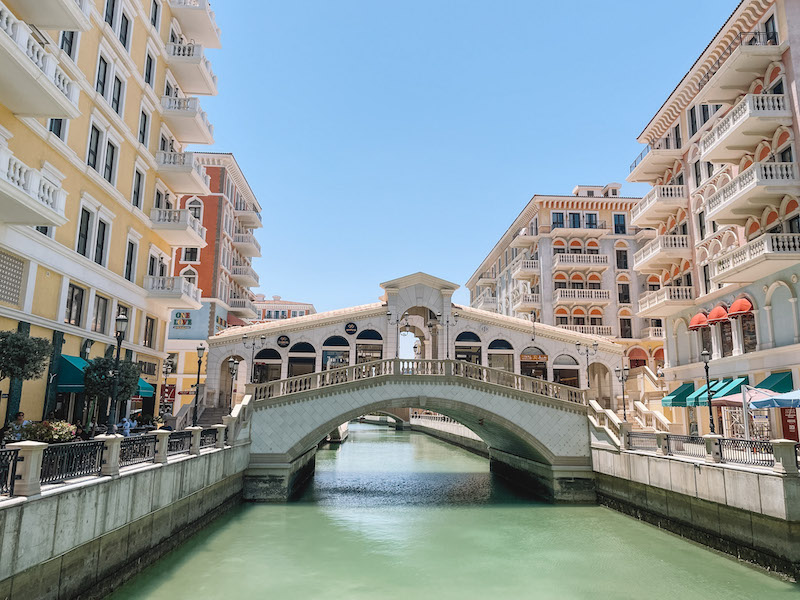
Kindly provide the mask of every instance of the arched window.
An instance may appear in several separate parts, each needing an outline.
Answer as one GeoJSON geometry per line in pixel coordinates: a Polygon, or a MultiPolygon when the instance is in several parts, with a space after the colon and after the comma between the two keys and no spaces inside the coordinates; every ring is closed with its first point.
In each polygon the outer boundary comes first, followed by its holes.
{"type": "Polygon", "coordinates": [[[290,352],[307,353],[314,353],[315,351],[314,347],[310,343],[304,342],[294,344],[290,349],[290,352]]]}
{"type": "Polygon", "coordinates": [[[193,285],[197,286],[197,272],[190,268],[182,271],[181,274],[187,281],[193,285]]]}
{"type": "Polygon", "coordinates": [[[188,202],[186,206],[192,216],[198,219],[202,222],[202,218],[203,204],[199,199],[194,198],[188,202]]]}
{"type": "Polygon", "coordinates": [[[480,343],[480,339],[479,336],[472,332],[466,331],[468,332],[463,332],[457,336],[455,342],[458,343],[462,342],[465,343],[480,343]]]}
{"type": "Polygon", "coordinates": [[[343,336],[332,336],[325,340],[322,346],[346,347],[350,346],[348,342],[343,336]]]}
{"type": "Polygon", "coordinates": [[[489,350],[513,350],[513,348],[509,342],[502,339],[498,339],[491,342],[488,347],[489,350]]]}
{"type": "Polygon", "coordinates": [[[361,332],[357,335],[357,340],[377,340],[379,341],[383,339],[380,333],[374,330],[369,329],[361,332]]]}

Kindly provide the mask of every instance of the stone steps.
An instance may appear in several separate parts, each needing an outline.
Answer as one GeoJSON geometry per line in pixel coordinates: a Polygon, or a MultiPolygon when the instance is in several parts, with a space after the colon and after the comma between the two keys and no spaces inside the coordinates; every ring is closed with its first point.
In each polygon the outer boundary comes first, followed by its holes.
{"type": "Polygon", "coordinates": [[[230,413],[226,409],[214,407],[212,408],[206,408],[198,419],[198,426],[208,427],[212,425],[222,424],[222,417],[230,413]]]}

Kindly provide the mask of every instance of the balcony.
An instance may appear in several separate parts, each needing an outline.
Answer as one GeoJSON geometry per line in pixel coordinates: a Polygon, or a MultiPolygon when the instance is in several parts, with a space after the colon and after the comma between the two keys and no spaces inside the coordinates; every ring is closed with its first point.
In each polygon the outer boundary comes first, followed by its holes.
{"type": "Polygon", "coordinates": [[[559,304],[594,304],[598,303],[603,304],[608,304],[611,300],[611,294],[610,290],[596,289],[562,289],[555,290],[554,297],[554,303],[559,304]]]}
{"type": "Polygon", "coordinates": [[[608,268],[609,264],[609,258],[607,255],[593,254],[555,254],[552,267],[552,271],[563,270],[573,271],[578,270],[604,270],[608,268]]]}
{"type": "Polygon", "coordinates": [[[239,221],[244,227],[253,228],[259,228],[263,226],[261,215],[255,207],[249,204],[242,202],[240,202],[235,204],[235,215],[239,221]]]}
{"type": "Polygon", "coordinates": [[[172,190],[179,194],[190,194],[205,195],[210,194],[210,178],[205,172],[204,168],[191,152],[172,152],[158,151],[155,156],[159,175],[172,190]]]}
{"type": "Polygon", "coordinates": [[[559,328],[583,334],[607,337],[613,337],[612,328],[611,326],[603,325],[558,325],[559,328]]]}
{"type": "Polygon", "coordinates": [[[742,94],[746,93],[754,78],[762,75],[771,62],[779,60],[788,47],[786,42],[779,44],[775,34],[764,32],[745,32],[737,35],[717,60],[706,71],[701,77],[698,83],[699,91],[694,101],[711,104],[730,103],[742,94]]]}
{"type": "Polygon", "coordinates": [[[236,233],[233,237],[233,243],[236,248],[243,256],[250,257],[257,257],[261,256],[261,246],[252,233],[236,233]]]}
{"type": "Polygon", "coordinates": [[[529,229],[525,228],[516,236],[512,240],[509,245],[513,248],[529,248],[534,245],[537,239],[537,236],[527,234],[529,229]]]}
{"type": "Polygon", "coordinates": [[[637,314],[640,317],[666,317],[683,310],[694,305],[694,288],[690,286],[670,286],[641,295],[639,301],[639,310],[637,314]]]}
{"type": "Polygon", "coordinates": [[[646,339],[659,340],[664,338],[664,327],[646,327],[641,332],[641,338],[646,339]]]}
{"type": "Polygon", "coordinates": [[[513,267],[511,275],[512,279],[523,280],[532,279],[538,277],[540,273],[539,268],[539,260],[521,260],[513,267]]]}
{"type": "Polygon", "coordinates": [[[681,259],[689,259],[693,255],[688,235],[663,235],[657,237],[634,254],[633,269],[642,272],[659,272],[664,268],[668,267],[681,259]]]}
{"type": "Polygon", "coordinates": [[[200,301],[201,295],[197,287],[182,276],[145,276],[143,286],[147,293],[149,299],[162,303],[164,307],[171,309],[199,309],[203,306],[200,301]]]}
{"type": "Polygon", "coordinates": [[[681,208],[686,209],[688,205],[688,195],[686,185],[659,185],[652,188],[631,210],[631,224],[640,227],[656,227],[681,208]]]}
{"type": "Polygon", "coordinates": [[[202,45],[189,43],[178,43],[168,42],[166,46],[168,64],[180,87],[185,93],[193,95],[217,95],[217,78],[211,68],[210,61],[205,57],[202,45]]]}
{"type": "Polygon", "coordinates": [[[633,182],[653,182],[664,174],[665,170],[673,165],[674,161],[680,158],[682,154],[681,143],[667,136],[647,145],[630,167],[630,173],[626,181],[633,182]]]}
{"type": "Polygon", "coordinates": [[[221,48],[220,30],[215,21],[215,13],[211,10],[209,0],[169,0],[169,5],[173,15],[179,22],[183,33],[187,38],[192,39],[208,48],[221,48]]]}
{"type": "Polygon", "coordinates": [[[495,272],[492,270],[485,272],[481,273],[477,281],[477,286],[489,286],[494,287],[497,282],[497,277],[495,272]]]}
{"type": "Polygon", "coordinates": [[[259,285],[259,276],[251,266],[247,265],[233,265],[231,268],[231,277],[237,282],[244,287],[251,287],[259,285]]]}
{"type": "MultiPolygon", "coordinates": [[[[58,65],[55,57],[46,51],[35,39],[30,28],[23,22],[17,19],[5,5],[0,2],[0,87],[0,103],[16,115],[33,117],[76,118],[81,114],[78,108],[79,86],[68,77],[58,65]]],[[[21,4],[33,6],[38,4],[29,0],[21,0],[21,4]]]]}
{"type": "Polygon", "coordinates": [[[49,180],[42,172],[31,168],[16,159],[7,147],[0,145],[0,213],[2,222],[11,224],[59,227],[67,222],[64,212],[67,193],[59,185],[49,180]]]}
{"type": "Polygon", "coordinates": [[[259,314],[251,300],[244,298],[231,298],[228,304],[229,304],[231,311],[242,318],[248,318],[252,319],[257,317],[259,314]]]}
{"type": "Polygon", "coordinates": [[[759,162],[752,165],[715,193],[707,201],[708,211],[706,217],[707,222],[713,220],[720,224],[735,224],[744,226],[749,216],[760,218],[766,206],[778,206],[784,194],[798,194],[799,188],[798,168],[796,163],[759,162]]]}
{"type": "Polygon", "coordinates": [[[205,113],[200,106],[199,101],[196,97],[183,98],[168,96],[162,97],[163,118],[178,141],[184,144],[214,144],[214,129],[205,113]]]}
{"type": "Polygon", "coordinates": [[[512,294],[512,310],[516,312],[529,312],[541,308],[541,298],[539,293],[521,293],[515,290],[512,294]]]}
{"type": "Polygon", "coordinates": [[[476,299],[473,303],[472,307],[477,309],[484,310],[492,312],[496,312],[498,307],[497,298],[488,294],[482,293],[476,299]]]}
{"type": "Polygon", "coordinates": [[[206,246],[206,228],[202,226],[200,220],[193,216],[188,209],[164,209],[154,208],[149,215],[152,222],[152,229],[156,232],[170,245],[176,247],[197,247],[202,248],[206,246]]]}
{"type": "Polygon", "coordinates": [[[718,284],[732,283],[750,283],[773,274],[785,268],[796,266],[800,260],[800,234],[788,234],[768,233],[762,235],[743,246],[726,254],[712,262],[711,279],[718,284]]]}
{"type": "Polygon", "coordinates": [[[90,17],[90,0],[4,0],[4,2],[15,14],[21,20],[43,30],[87,31],[91,28],[90,17]]]}
{"type": "Polygon", "coordinates": [[[606,221],[598,221],[588,220],[585,218],[575,221],[567,220],[566,223],[559,223],[551,224],[549,233],[565,236],[573,237],[596,238],[606,235],[611,231],[606,221]]]}

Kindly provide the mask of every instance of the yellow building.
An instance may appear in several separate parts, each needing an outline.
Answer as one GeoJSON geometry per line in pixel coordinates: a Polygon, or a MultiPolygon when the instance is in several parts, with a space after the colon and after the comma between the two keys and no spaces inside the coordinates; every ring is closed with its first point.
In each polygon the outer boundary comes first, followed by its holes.
{"type": "MultiPolygon", "coordinates": [[[[47,373],[41,380],[0,382],[0,414],[22,409],[30,420],[51,414],[75,421],[86,419],[84,397],[69,371],[85,367],[84,361],[114,351],[115,315],[126,312],[130,325],[122,346],[123,356],[140,364],[143,380],[155,386],[159,382],[170,310],[200,308],[200,292],[190,279],[172,274],[175,248],[185,246],[205,247],[205,229],[191,211],[178,209],[176,199],[184,194],[208,194],[208,175],[192,153],[183,151],[188,143],[213,143],[213,130],[196,96],[215,94],[218,86],[204,49],[220,47],[219,30],[206,0],[0,0],[0,330],[21,330],[54,342],[54,353],[47,373]]],[[[144,414],[158,410],[145,396],[144,414]]],[[[150,386],[140,383],[143,395],[154,393],[150,386]]]]}

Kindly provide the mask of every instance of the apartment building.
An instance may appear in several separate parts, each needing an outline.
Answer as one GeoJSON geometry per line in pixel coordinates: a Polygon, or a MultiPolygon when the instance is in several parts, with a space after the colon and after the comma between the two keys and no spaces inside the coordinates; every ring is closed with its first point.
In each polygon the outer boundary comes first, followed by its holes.
{"type": "MultiPolygon", "coordinates": [[[[172,311],[166,346],[171,371],[166,375],[161,393],[165,412],[175,412],[192,400],[198,377],[198,362],[197,347],[226,327],[246,324],[259,315],[251,288],[259,285],[259,276],[253,265],[253,259],[261,256],[261,247],[254,234],[255,229],[262,227],[261,206],[233,155],[229,153],[196,153],[195,158],[209,177],[210,194],[194,194],[181,197],[178,205],[200,222],[206,231],[206,246],[188,245],[176,250],[172,274],[196,285],[202,291],[201,308],[172,311]]],[[[199,364],[201,385],[206,381],[205,361],[199,364]]]]}
{"type": "Polygon", "coordinates": [[[139,399],[132,405],[147,414],[157,412],[154,390],[164,357],[167,327],[172,310],[197,310],[201,306],[199,289],[191,279],[171,273],[175,247],[206,247],[205,230],[189,210],[179,208],[176,199],[185,194],[209,194],[209,179],[194,153],[184,151],[189,143],[213,143],[213,130],[196,96],[217,94],[217,82],[205,50],[220,47],[219,30],[207,0],[0,0],[0,295],[0,329],[15,329],[53,341],[54,350],[47,374],[39,380],[0,382],[2,415],[22,409],[31,420],[51,414],[77,422],[89,418],[82,382],[86,360],[114,352],[115,316],[126,313],[129,326],[123,344],[123,358],[138,362],[142,369],[139,399]]]}
{"type": "MultiPolygon", "coordinates": [[[[729,436],[743,433],[740,386],[747,384],[782,392],[800,386],[800,319],[797,302],[800,250],[800,186],[796,150],[798,100],[794,49],[800,47],[800,4],[783,0],[743,0],[637,138],[646,147],[630,167],[629,181],[650,183],[652,188],[630,213],[635,226],[656,228],[658,235],[634,256],[634,269],[660,286],[639,299],[638,316],[663,320],[666,336],[666,378],[673,391],[663,401],[664,413],[687,432],[704,434],[709,431],[707,394],[703,352],[708,351],[713,412],[717,431],[729,436]]],[[[765,436],[797,438],[796,414],[789,409],[761,414],[750,425],[765,436]]]]}
{"type": "Polygon", "coordinates": [[[254,304],[258,315],[255,319],[251,319],[251,323],[260,322],[266,322],[314,314],[317,312],[313,304],[308,303],[283,300],[280,296],[273,296],[268,300],[262,293],[255,296],[254,304]]]}
{"type": "MultiPolygon", "coordinates": [[[[636,318],[635,307],[640,295],[647,292],[648,281],[633,271],[633,255],[656,234],[653,230],[634,227],[630,223],[630,211],[640,199],[620,197],[621,184],[611,183],[604,186],[577,185],[570,196],[534,195],[465,285],[470,291],[470,306],[617,341],[625,347],[626,364],[633,368],[646,366],[655,371],[663,361],[663,331],[659,319],[636,318]]],[[[589,379],[599,398],[610,402],[609,373],[594,371],[592,366],[589,371],[589,379]]],[[[586,357],[572,351],[573,364],[586,365],[586,357]]],[[[544,377],[545,371],[533,365],[531,374],[544,377]]],[[[553,376],[556,381],[562,381],[560,369],[554,369],[553,376]]],[[[576,385],[579,381],[566,381],[576,385]]]]}

